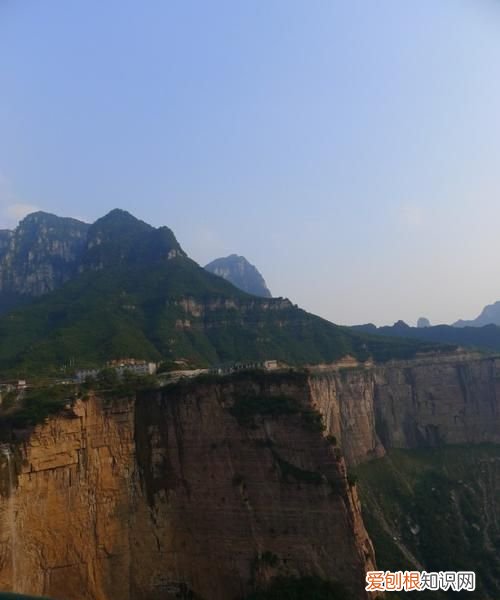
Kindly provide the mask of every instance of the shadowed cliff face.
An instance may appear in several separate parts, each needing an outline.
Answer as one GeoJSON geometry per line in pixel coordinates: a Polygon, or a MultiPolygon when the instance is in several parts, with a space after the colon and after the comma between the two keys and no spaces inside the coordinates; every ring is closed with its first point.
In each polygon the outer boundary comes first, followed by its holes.
{"type": "Polygon", "coordinates": [[[337,437],[349,466],[384,455],[385,449],[434,447],[448,444],[481,443],[485,442],[500,443],[500,359],[458,354],[440,357],[401,361],[368,369],[347,369],[311,375],[310,384],[313,403],[323,415],[328,432],[337,437]]]}
{"type": "MultiPolygon", "coordinates": [[[[363,525],[355,486],[348,485],[342,452],[351,467],[399,448],[414,450],[457,444],[499,443],[498,375],[500,362],[493,358],[457,355],[397,363],[382,367],[273,374],[242,374],[209,382],[197,380],[128,399],[102,399],[93,397],[75,404],[72,417],[60,415],[37,427],[25,443],[0,451],[0,589],[46,595],[58,600],[151,600],[197,597],[207,600],[241,598],[276,575],[314,575],[343,583],[359,598],[364,598],[364,572],[374,565],[371,544],[363,525]],[[322,413],[325,430],[317,417],[322,413]]],[[[490,524],[497,518],[496,483],[479,479],[474,497],[463,496],[458,474],[452,487],[444,489],[450,516],[472,504],[476,513],[484,500],[490,524]]],[[[393,491],[394,508],[385,508],[371,492],[366,495],[371,532],[397,538],[407,525],[407,511],[393,491]]],[[[413,508],[411,525],[420,517],[422,547],[408,542],[397,546],[410,565],[427,563],[422,549],[436,525],[423,519],[425,502],[413,508]]],[[[438,484],[431,486],[424,470],[403,472],[404,489],[415,489],[422,500],[429,487],[444,486],[448,463],[443,461],[436,474],[438,484]]],[[[466,519],[468,541],[480,555],[498,541],[495,527],[490,527],[479,550],[466,519]]]]}
{"type": "MultiPolygon", "coordinates": [[[[498,552],[500,545],[500,445],[473,444],[411,450],[389,450],[385,458],[360,465],[357,470],[364,519],[375,545],[378,569],[383,570],[476,571],[476,591],[465,593],[470,600],[497,600],[500,596],[500,558],[498,552]]],[[[428,600],[443,600],[451,596],[443,592],[418,592],[418,596],[428,600]]]]}
{"type": "Polygon", "coordinates": [[[38,212],[25,217],[14,231],[0,230],[0,313],[27,302],[30,298],[48,293],[75,276],[77,269],[76,265],[83,251],[88,225],[77,220],[60,218],[43,212],[38,212]]]}
{"type": "MultiPolygon", "coordinates": [[[[473,600],[494,600],[500,597],[500,562],[498,558],[500,543],[500,360],[463,355],[396,363],[383,367],[317,374],[310,379],[313,401],[324,414],[328,431],[337,436],[350,466],[359,465],[356,470],[365,523],[375,547],[378,568],[382,570],[475,570],[477,578],[477,592],[467,594],[473,600]]],[[[450,596],[442,592],[424,592],[417,597],[440,600],[450,596]]]]}
{"type": "Polygon", "coordinates": [[[240,380],[172,387],[134,399],[106,400],[93,397],[76,403],[73,418],[58,415],[36,429],[25,444],[2,454],[0,465],[0,589],[50,596],[57,600],[153,600],[195,597],[219,600],[241,598],[276,575],[311,574],[344,583],[359,598],[364,598],[364,571],[373,565],[372,549],[362,522],[356,492],[347,482],[344,463],[337,450],[325,437],[311,405],[307,378],[295,375],[288,378],[264,378],[259,383],[244,377],[240,380]],[[265,409],[273,398],[278,408],[265,409]]]}

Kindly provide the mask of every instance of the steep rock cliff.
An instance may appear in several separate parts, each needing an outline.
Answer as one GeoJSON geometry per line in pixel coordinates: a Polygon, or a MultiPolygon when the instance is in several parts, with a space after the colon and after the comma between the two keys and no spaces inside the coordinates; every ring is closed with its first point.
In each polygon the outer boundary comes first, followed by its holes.
{"type": "Polygon", "coordinates": [[[325,438],[311,410],[309,389],[305,375],[255,379],[251,377],[173,387],[128,399],[103,399],[94,397],[76,402],[71,412],[54,417],[36,428],[23,444],[3,448],[0,466],[0,588],[45,595],[62,600],[154,600],[193,597],[218,600],[240,598],[275,575],[312,574],[344,583],[359,598],[364,598],[364,571],[373,565],[373,551],[363,525],[355,487],[348,485],[344,463],[336,448],[325,438]],[[258,406],[262,399],[274,400],[281,409],[264,415],[258,406]]]}
{"type": "Polygon", "coordinates": [[[313,402],[324,416],[328,432],[338,437],[348,464],[354,465],[384,454],[385,449],[434,447],[447,444],[482,443],[500,443],[500,358],[467,353],[456,353],[448,355],[427,357],[408,361],[397,361],[368,368],[340,369],[314,373],[310,378],[313,402]]]}
{"type": "Polygon", "coordinates": [[[0,298],[11,298],[16,295],[25,296],[39,296],[55,289],[73,277],[77,272],[77,266],[85,245],[88,225],[75,219],[58,217],[44,212],[37,212],[27,216],[14,231],[0,231],[0,298]]]}
{"type": "Polygon", "coordinates": [[[59,372],[67,367],[68,357],[77,357],[81,366],[98,366],[111,358],[130,355],[149,360],[182,360],[204,366],[230,361],[277,359],[292,364],[309,364],[337,360],[349,354],[361,360],[414,356],[418,352],[438,349],[435,345],[400,340],[396,342],[357,334],[308,313],[282,298],[261,298],[244,293],[229,282],[208,272],[186,256],[171,230],[166,227],[155,228],[116,208],[91,225],[43,213],[35,213],[25,218],[13,232],[0,231],[0,328],[3,342],[0,347],[0,364],[3,374],[23,378],[55,369],[59,372]]]}
{"type": "MultiPolygon", "coordinates": [[[[464,353],[445,356],[398,362],[369,369],[361,368],[318,373],[310,377],[313,402],[324,415],[327,431],[336,436],[343,449],[350,468],[358,479],[364,520],[376,551],[377,567],[382,570],[474,570],[477,578],[477,592],[467,594],[473,600],[496,600],[500,594],[500,561],[497,554],[500,542],[500,359],[464,353]]],[[[449,596],[442,592],[425,592],[421,598],[440,600],[449,596]]]]}
{"type": "MultiPolygon", "coordinates": [[[[500,545],[500,446],[488,444],[466,444],[408,450],[389,450],[385,458],[358,466],[356,471],[365,522],[375,546],[378,569],[384,570],[471,571],[476,572],[476,592],[466,592],[470,600],[497,600],[500,596],[500,558],[498,552],[500,545]]],[[[427,600],[443,600],[450,597],[446,592],[427,592],[418,594],[427,600]]]]}
{"type": "MultiPolygon", "coordinates": [[[[348,482],[342,452],[351,467],[400,448],[427,452],[459,444],[498,443],[498,358],[456,354],[373,367],[270,374],[249,373],[211,381],[197,380],[127,399],[97,398],[77,401],[73,408],[37,427],[26,440],[0,451],[0,588],[48,595],[59,600],[149,600],[194,596],[207,600],[241,598],[275,575],[312,574],[342,582],[362,599],[364,572],[375,564],[371,544],[363,525],[355,486],[348,482]],[[315,411],[322,412],[325,430],[321,428],[315,411]]],[[[408,565],[434,564],[422,550],[437,526],[425,518],[424,504],[411,504],[417,491],[420,499],[447,484],[453,466],[444,461],[433,479],[426,478],[430,468],[402,470],[402,489],[414,489],[407,504],[396,493],[398,487],[387,488],[396,508],[388,510],[375,493],[383,478],[364,488],[369,524],[384,561],[383,537],[392,540],[408,565]]],[[[484,505],[487,517],[475,523],[463,518],[464,539],[478,556],[493,557],[491,548],[499,542],[495,523],[498,515],[496,456],[472,462],[470,473],[485,473],[473,484],[471,498],[456,470],[453,485],[443,490],[450,518],[456,520],[472,502],[476,512],[484,505]],[[472,534],[487,527],[480,549],[472,534]]],[[[372,464],[386,465],[387,457],[372,464]]]]}

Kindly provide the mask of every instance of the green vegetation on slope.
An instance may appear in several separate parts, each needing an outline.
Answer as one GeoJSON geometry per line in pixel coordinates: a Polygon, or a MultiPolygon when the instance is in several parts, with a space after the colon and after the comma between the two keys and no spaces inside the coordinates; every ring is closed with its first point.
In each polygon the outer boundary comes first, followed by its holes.
{"type": "Polygon", "coordinates": [[[154,262],[146,267],[125,265],[83,273],[78,278],[29,305],[0,318],[0,366],[4,372],[20,375],[44,372],[50,367],[60,373],[70,362],[79,366],[102,365],[107,359],[127,356],[155,360],[184,358],[195,364],[208,365],[226,361],[276,359],[292,364],[330,362],[349,354],[363,360],[371,356],[378,360],[393,358],[405,358],[436,347],[415,342],[385,340],[356,333],[323,320],[279,299],[260,299],[247,295],[222,279],[208,273],[188,258],[180,256],[171,260],[154,262]]]}
{"type": "Polygon", "coordinates": [[[428,327],[410,327],[403,323],[397,323],[392,326],[377,327],[371,324],[352,327],[354,331],[365,333],[384,339],[388,337],[408,342],[415,340],[430,343],[448,344],[486,351],[500,351],[500,327],[493,324],[476,327],[457,327],[446,325],[440,325],[428,327]]]}
{"type": "MultiPolygon", "coordinates": [[[[59,413],[72,404],[76,397],[77,391],[76,386],[45,386],[24,391],[14,390],[4,395],[0,411],[0,440],[10,441],[14,429],[25,429],[42,422],[52,414],[59,413]]],[[[72,414],[69,410],[67,414],[72,414]]]]}
{"type": "Polygon", "coordinates": [[[59,375],[70,372],[70,367],[101,366],[106,360],[128,356],[166,362],[181,358],[193,365],[205,366],[218,363],[273,358],[292,364],[331,362],[349,354],[363,361],[371,356],[377,360],[407,358],[437,346],[405,340],[382,340],[339,327],[299,309],[284,299],[260,298],[244,293],[220,277],[210,274],[186,256],[171,230],[166,227],[154,228],[120,209],[116,209],[89,225],[38,212],[25,218],[15,232],[2,232],[0,243],[5,250],[0,298],[0,309],[17,308],[0,318],[0,372],[4,375],[32,376],[38,373],[59,375]],[[7,242],[15,239],[14,251],[7,242]],[[54,289],[41,298],[33,298],[54,289]]]}
{"type": "Polygon", "coordinates": [[[92,390],[105,399],[125,398],[140,391],[151,390],[157,386],[156,378],[148,375],[142,376],[126,371],[120,378],[114,369],[105,369],[98,374],[97,378],[80,385],[72,384],[50,384],[45,381],[34,380],[33,387],[25,390],[13,390],[3,394],[0,409],[0,441],[11,441],[17,430],[29,429],[38,424],[43,422],[52,414],[63,414],[69,418],[75,418],[71,407],[77,399],[83,397],[92,390]]]}
{"type": "MultiPolygon", "coordinates": [[[[475,600],[497,599],[500,595],[500,560],[498,553],[500,546],[500,446],[486,445],[482,446],[450,446],[438,449],[414,450],[391,450],[386,457],[359,466],[356,470],[365,523],[375,547],[377,563],[380,570],[408,570],[425,568],[429,571],[463,570],[476,572],[478,590],[474,593],[468,592],[465,597],[475,600]]],[[[417,592],[414,597],[424,600],[449,597],[445,593],[417,592]]]]}

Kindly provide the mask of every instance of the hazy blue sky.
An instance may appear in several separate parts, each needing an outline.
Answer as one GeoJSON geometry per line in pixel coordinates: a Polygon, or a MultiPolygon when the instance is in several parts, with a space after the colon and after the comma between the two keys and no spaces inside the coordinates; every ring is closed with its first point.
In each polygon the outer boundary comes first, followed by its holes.
{"type": "Polygon", "coordinates": [[[500,299],[500,11],[497,0],[209,0],[104,0],[0,0],[0,227],[11,226],[33,207],[91,221],[118,205],[155,225],[168,224],[190,255],[202,264],[222,254],[241,253],[260,268],[274,294],[287,296],[305,308],[340,323],[414,321],[423,314],[436,323],[475,317],[483,305],[500,299]]]}

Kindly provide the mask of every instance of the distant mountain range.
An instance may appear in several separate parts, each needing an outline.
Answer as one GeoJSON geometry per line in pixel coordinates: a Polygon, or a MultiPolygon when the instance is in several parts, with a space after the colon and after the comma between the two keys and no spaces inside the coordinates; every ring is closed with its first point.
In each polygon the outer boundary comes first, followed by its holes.
{"type": "Polygon", "coordinates": [[[0,318],[0,368],[3,373],[19,374],[53,371],[61,373],[70,365],[85,366],[98,365],[109,359],[129,356],[155,360],[183,359],[198,365],[208,365],[226,361],[253,360],[272,358],[295,364],[331,362],[349,354],[362,360],[372,357],[378,360],[413,356],[418,352],[442,349],[436,345],[404,340],[384,340],[335,325],[300,309],[284,298],[263,298],[245,293],[227,281],[206,271],[188,257],[168,227],[155,228],[117,208],[91,225],[43,213],[35,213],[25,218],[14,231],[1,233],[0,270],[0,305],[5,313],[0,318]]]}
{"type": "Polygon", "coordinates": [[[491,324],[500,325],[500,301],[498,301],[493,304],[485,306],[481,313],[476,319],[470,320],[460,320],[456,321],[453,325],[455,327],[480,327],[491,324]]]}
{"type": "Polygon", "coordinates": [[[428,318],[424,317],[420,317],[417,322],[417,327],[420,328],[430,327],[431,325],[431,324],[428,318]]]}
{"type": "Polygon", "coordinates": [[[206,270],[227,280],[241,290],[253,295],[270,298],[271,294],[263,277],[254,265],[248,262],[247,258],[232,253],[230,256],[216,259],[205,266],[206,270]]]}
{"type": "Polygon", "coordinates": [[[411,327],[403,321],[398,321],[394,325],[378,327],[371,323],[352,327],[352,331],[391,338],[395,338],[419,340],[434,343],[450,344],[463,347],[468,347],[483,350],[500,352],[500,327],[493,324],[482,326],[469,326],[459,327],[446,325],[411,327]]]}

